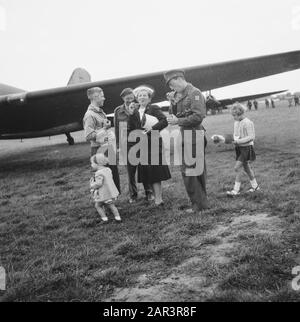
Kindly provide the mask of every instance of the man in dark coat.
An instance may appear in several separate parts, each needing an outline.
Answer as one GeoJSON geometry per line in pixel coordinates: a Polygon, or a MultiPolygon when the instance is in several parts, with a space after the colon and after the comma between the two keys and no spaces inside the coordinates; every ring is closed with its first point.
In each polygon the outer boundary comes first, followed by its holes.
{"type": "Polygon", "coordinates": [[[251,101],[249,101],[247,102],[247,106],[249,110],[250,111],[251,111],[252,105],[251,101]]]}
{"type": "Polygon", "coordinates": [[[258,103],[255,99],[253,103],[256,111],[257,109],[258,111],[258,103]]]}

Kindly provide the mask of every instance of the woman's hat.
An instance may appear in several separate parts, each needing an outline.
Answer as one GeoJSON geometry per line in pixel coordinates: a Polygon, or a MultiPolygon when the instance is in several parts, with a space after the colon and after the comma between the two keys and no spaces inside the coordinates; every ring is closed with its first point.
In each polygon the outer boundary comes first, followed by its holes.
{"type": "Polygon", "coordinates": [[[153,95],[154,97],[154,91],[155,93],[154,89],[147,85],[142,85],[138,87],[133,90],[133,92],[136,98],[138,96],[139,92],[143,91],[147,91],[152,99],[153,95]]]}

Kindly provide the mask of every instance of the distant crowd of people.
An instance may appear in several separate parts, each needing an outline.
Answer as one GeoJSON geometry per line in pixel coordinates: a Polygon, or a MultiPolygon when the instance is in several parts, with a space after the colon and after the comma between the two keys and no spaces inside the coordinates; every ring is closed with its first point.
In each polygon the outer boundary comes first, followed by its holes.
{"type": "MultiPolygon", "coordinates": [[[[294,102],[294,106],[300,106],[300,100],[299,96],[295,95],[294,97],[290,96],[287,99],[289,105],[287,106],[291,107],[293,106],[293,102],[294,102]]],[[[267,109],[271,107],[274,108],[276,107],[275,102],[271,97],[271,99],[267,99],[267,97],[264,102],[267,109]]],[[[254,109],[257,110],[258,110],[258,103],[255,99],[253,102],[253,103],[249,100],[247,103],[247,107],[250,112],[252,108],[254,105],[254,109]]]]}
{"type": "MultiPolygon", "coordinates": [[[[184,70],[173,70],[165,73],[164,78],[171,91],[166,95],[170,103],[169,116],[165,115],[158,106],[151,103],[154,93],[154,89],[148,86],[141,85],[134,89],[126,88],[120,93],[123,103],[114,110],[114,132],[111,128],[111,124],[106,115],[104,104],[105,98],[103,90],[98,87],[88,89],[87,94],[90,104],[84,116],[83,123],[86,140],[91,143],[91,157],[90,161],[93,173],[90,179],[90,191],[97,210],[103,222],[108,221],[107,209],[113,214],[116,221],[121,221],[121,217],[116,205],[116,201],[121,191],[118,164],[121,156],[126,159],[129,194],[128,202],[133,205],[137,202],[138,196],[137,182],[143,184],[146,200],[159,208],[164,206],[161,182],[171,179],[171,173],[165,159],[163,142],[160,132],[169,125],[175,125],[179,127],[182,139],[179,144],[182,152],[181,170],[183,182],[192,206],[184,211],[188,213],[200,213],[208,208],[208,202],[206,188],[206,174],[205,151],[207,141],[202,123],[206,115],[206,101],[201,91],[186,80],[184,70]],[[142,162],[141,158],[144,154],[148,156],[147,162],[142,162]],[[185,154],[195,156],[190,163],[185,154]],[[138,158],[138,162],[133,162],[133,154],[138,158]]],[[[235,121],[234,126],[234,134],[232,142],[235,146],[237,162],[235,166],[236,178],[233,190],[226,193],[231,197],[239,194],[241,183],[241,169],[245,171],[250,179],[251,187],[250,192],[256,192],[259,188],[249,162],[256,160],[253,144],[255,138],[254,125],[249,119],[244,116],[245,109],[243,105],[237,103],[232,110],[232,115],[235,121]]]]}

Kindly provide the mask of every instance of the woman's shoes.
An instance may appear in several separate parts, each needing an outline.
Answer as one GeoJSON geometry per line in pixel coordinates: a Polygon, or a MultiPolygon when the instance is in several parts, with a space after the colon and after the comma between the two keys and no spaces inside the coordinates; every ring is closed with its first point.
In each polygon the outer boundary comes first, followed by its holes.
{"type": "Polygon", "coordinates": [[[136,203],[137,202],[137,198],[135,197],[134,199],[133,197],[131,198],[127,201],[131,204],[136,203]]]}
{"type": "Polygon", "coordinates": [[[146,200],[149,201],[153,201],[155,198],[153,194],[152,193],[148,193],[146,196],[146,200]]]}

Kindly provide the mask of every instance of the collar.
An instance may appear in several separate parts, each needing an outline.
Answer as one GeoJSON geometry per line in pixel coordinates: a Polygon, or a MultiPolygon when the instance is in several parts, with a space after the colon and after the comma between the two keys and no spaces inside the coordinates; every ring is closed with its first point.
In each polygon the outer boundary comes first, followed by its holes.
{"type": "Polygon", "coordinates": [[[88,109],[93,111],[97,113],[101,113],[105,114],[103,109],[99,107],[95,106],[91,104],[90,104],[88,108],[88,109]]]}

